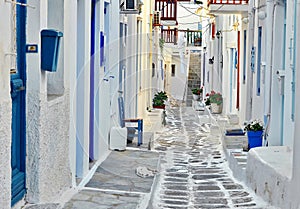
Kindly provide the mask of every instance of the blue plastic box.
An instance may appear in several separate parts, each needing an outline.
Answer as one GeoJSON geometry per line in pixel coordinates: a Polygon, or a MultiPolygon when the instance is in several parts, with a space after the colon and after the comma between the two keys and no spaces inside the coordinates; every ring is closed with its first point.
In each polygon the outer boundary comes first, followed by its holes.
{"type": "Polygon", "coordinates": [[[45,29],[41,31],[41,69],[44,70],[51,72],[56,72],[57,68],[58,57],[59,51],[60,38],[63,37],[63,33],[59,31],[52,29],[45,29]]]}

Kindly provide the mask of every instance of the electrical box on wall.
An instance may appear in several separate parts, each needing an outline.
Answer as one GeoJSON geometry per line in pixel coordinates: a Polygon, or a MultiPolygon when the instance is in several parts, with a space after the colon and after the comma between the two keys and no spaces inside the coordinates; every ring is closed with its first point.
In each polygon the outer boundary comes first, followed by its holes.
{"type": "Polygon", "coordinates": [[[63,37],[63,33],[59,31],[52,29],[45,29],[41,31],[41,69],[44,70],[51,72],[56,72],[58,59],[60,40],[60,38],[63,37]]]}

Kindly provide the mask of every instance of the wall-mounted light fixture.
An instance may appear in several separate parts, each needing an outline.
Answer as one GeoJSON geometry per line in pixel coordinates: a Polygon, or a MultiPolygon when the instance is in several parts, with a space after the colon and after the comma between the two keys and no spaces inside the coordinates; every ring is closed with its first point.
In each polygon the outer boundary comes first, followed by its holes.
{"type": "Polygon", "coordinates": [[[221,36],[222,38],[222,34],[221,30],[218,30],[216,33],[216,37],[219,39],[221,36]]]}
{"type": "Polygon", "coordinates": [[[242,17],[242,21],[244,24],[248,24],[249,22],[249,18],[248,17],[244,17],[243,19],[242,17]]]}
{"type": "Polygon", "coordinates": [[[259,12],[258,13],[258,18],[261,20],[265,19],[267,15],[265,11],[261,11],[259,12]]]}
{"type": "Polygon", "coordinates": [[[209,64],[213,64],[214,62],[214,56],[211,58],[209,58],[209,64]]]}

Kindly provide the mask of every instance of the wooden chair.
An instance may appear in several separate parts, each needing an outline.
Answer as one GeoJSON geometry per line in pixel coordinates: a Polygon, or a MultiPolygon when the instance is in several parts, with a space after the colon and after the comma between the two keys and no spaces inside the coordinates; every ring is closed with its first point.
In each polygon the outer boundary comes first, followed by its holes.
{"type": "Polygon", "coordinates": [[[128,132],[127,138],[132,138],[135,136],[139,137],[138,138],[138,146],[140,146],[143,142],[143,119],[139,118],[125,118],[124,103],[123,97],[119,97],[118,100],[119,110],[120,124],[122,128],[125,127],[127,128],[128,132]],[[135,126],[126,127],[126,123],[133,123],[137,125],[135,126]],[[137,133],[134,132],[138,131],[137,132],[137,133]]]}

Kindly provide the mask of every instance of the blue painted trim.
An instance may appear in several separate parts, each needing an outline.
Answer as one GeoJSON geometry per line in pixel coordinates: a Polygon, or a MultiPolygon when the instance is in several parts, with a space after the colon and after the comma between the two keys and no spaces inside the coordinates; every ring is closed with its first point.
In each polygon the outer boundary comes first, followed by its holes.
{"type": "Polygon", "coordinates": [[[260,27],[262,26],[258,27],[258,44],[257,61],[257,88],[256,95],[259,96],[260,96],[261,90],[261,81],[260,83],[261,77],[261,53],[262,37],[262,27],[260,27]]]}
{"type": "Polygon", "coordinates": [[[123,58],[124,60],[123,49],[123,43],[122,43],[124,38],[123,35],[124,35],[124,31],[122,30],[124,30],[123,23],[120,23],[119,25],[120,29],[119,33],[120,45],[119,58],[120,56],[119,72],[119,91],[122,91],[122,87],[123,75],[123,67],[124,63],[123,58]]]}
{"type": "Polygon", "coordinates": [[[100,66],[104,66],[104,32],[102,31],[100,31],[100,66]]]}
{"type": "Polygon", "coordinates": [[[234,57],[234,50],[235,49],[231,48],[230,53],[231,59],[230,74],[230,112],[232,112],[232,103],[233,87],[233,78],[234,62],[235,64],[234,57]]]}
{"type": "Polygon", "coordinates": [[[252,46],[251,51],[251,70],[254,74],[255,70],[255,48],[256,47],[252,46]]]}
{"type": "MultiPolygon", "coordinates": [[[[110,40],[109,39],[109,29],[110,23],[109,18],[109,3],[105,2],[104,3],[104,28],[105,40],[103,34],[103,39],[102,46],[103,44],[102,50],[103,48],[102,55],[102,63],[104,66],[104,72],[106,72],[106,70],[109,66],[108,67],[108,63],[106,63],[105,48],[104,48],[106,44],[108,46],[110,40]]],[[[102,40],[102,37],[101,38],[102,40]]]]}
{"type": "Polygon", "coordinates": [[[95,29],[96,19],[95,21],[96,15],[96,0],[92,0],[91,5],[91,46],[90,57],[91,55],[90,62],[90,109],[89,128],[89,158],[94,161],[94,112],[95,108],[94,101],[95,95],[94,86],[95,80],[94,82],[95,66],[95,57],[94,59],[95,53],[95,29]]]}

